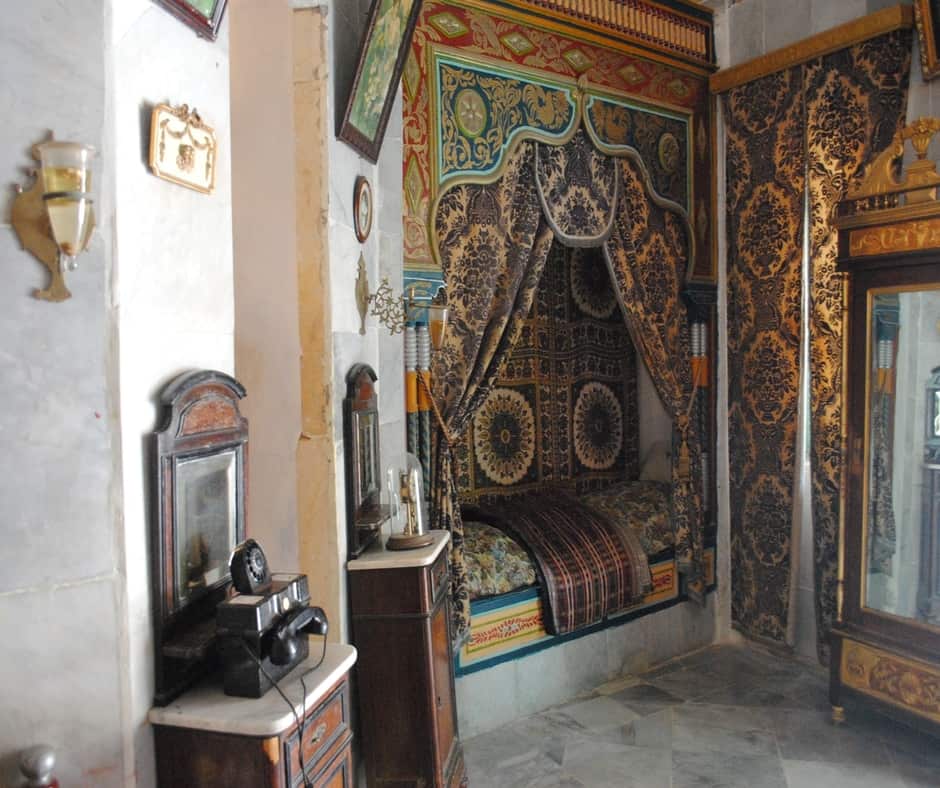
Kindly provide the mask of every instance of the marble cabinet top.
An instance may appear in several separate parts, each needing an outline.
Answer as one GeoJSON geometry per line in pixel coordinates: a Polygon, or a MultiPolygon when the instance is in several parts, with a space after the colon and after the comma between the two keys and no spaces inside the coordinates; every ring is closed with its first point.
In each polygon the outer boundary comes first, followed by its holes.
{"type": "Polygon", "coordinates": [[[394,569],[415,567],[430,566],[450,541],[450,532],[442,530],[431,530],[434,541],[426,547],[408,550],[386,550],[379,539],[357,558],[347,562],[347,571],[382,569],[394,569]]]}
{"type": "MultiPolygon", "coordinates": [[[[149,721],[154,724],[249,736],[267,737],[279,735],[295,723],[294,714],[274,687],[261,698],[239,698],[223,694],[220,673],[206,682],[191,689],[165,707],[153,707],[149,713],[149,721]]],[[[301,679],[319,660],[322,646],[317,642],[311,644],[311,656],[294,669],[278,683],[299,716],[317,704],[327,692],[356,662],[357,650],[350,644],[328,644],[323,663],[305,677],[306,697],[303,703],[301,679]]]]}

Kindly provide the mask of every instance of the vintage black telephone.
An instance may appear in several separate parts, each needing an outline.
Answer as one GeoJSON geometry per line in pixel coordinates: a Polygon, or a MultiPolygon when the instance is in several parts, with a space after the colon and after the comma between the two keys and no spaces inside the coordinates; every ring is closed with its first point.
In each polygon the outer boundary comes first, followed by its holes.
{"type": "Polygon", "coordinates": [[[230,572],[236,593],[218,605],[216,616],[219,651],[222,660],[224,690],[226,694],[244,697],[260,697],[292,669],[306,659],[309,653],[308,635],[326,635],[328,630],[327,617],[321,608],[309,605],[309,594],[306,574],[271,574],[265,555],[256,541],[249,539],[236,547],[230,559],[230,572]]]}

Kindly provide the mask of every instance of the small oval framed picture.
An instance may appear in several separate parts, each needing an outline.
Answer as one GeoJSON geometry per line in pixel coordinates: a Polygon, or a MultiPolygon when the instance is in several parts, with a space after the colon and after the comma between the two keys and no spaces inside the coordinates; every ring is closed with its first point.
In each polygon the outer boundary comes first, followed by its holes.
{"type": "Polygon", "coordinates": [[[370,234],[373,218],[373,199],[371,187],[368,180],[362,176],[358,176],[355,182],[354,193],[354,202],[353,206],[354,212],[355,233],[360,243],[364,243],[370,234]]]}

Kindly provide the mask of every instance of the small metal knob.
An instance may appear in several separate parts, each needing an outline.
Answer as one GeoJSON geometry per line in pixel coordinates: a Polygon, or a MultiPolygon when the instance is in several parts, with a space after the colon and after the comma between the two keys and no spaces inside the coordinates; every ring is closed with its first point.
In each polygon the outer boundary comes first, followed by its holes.
{"type": "Polygon", "coordinates": [[[52,772],[55,766],[56,758],[54,749],[48,745],[36,745],[20,752],[19,767],[22,775],[28,780],[28,788],[46,788],[52,784],[54,780],[52,772]]]}

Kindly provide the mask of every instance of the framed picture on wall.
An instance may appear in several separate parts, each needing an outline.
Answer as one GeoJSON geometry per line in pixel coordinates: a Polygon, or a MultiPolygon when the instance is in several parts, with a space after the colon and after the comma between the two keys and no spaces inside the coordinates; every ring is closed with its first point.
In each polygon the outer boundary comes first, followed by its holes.
{"type": "Polygon", "coordinates": [[[226,5],[227,0],[153,0],[169,11],[197,32],[197,34],[212,41],[216,39],[226,5]]]}
{"type": "Polygon", "coordinates": [[[940,61],[937,56],[940,51],[940,37],[938,27],[940,20],[940,0],[915,0],[914,5],[921,57],[923,75],[925,80],[930,80],[940,75],[940,61]]]}
{"type": "Polygon", "coordinates": [[[354,80],[337,136],[373,163],[377,161],[397,88],[421,5],[421,0],[373,0],[360,49],[354,80]]]}

